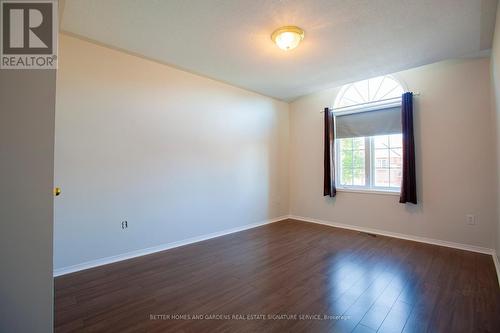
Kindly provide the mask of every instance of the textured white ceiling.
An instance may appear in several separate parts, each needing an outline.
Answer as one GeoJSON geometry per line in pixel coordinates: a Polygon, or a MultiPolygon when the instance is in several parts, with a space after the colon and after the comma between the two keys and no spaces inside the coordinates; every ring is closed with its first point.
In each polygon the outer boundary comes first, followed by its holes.
{"type": "Polygon", "coordinates": [[[209,77],[280,99],[290,101],[302,95],[351,81],[389,73],[445,59],[472,54],[491,47],[496,0],[310,0],[304,1],[280,0],[65,0],[62,30],[117,48],[122,49],[209,77]],[[297,49],[287,52],[278,49],[269,38],[272,31],[283,25],[296,25],[305,29],[305,39],[297,49]]]}

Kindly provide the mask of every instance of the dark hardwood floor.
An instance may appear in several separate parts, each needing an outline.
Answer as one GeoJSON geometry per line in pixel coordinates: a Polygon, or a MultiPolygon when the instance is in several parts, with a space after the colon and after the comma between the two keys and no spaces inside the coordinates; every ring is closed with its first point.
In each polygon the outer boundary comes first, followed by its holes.
{"type": "Polygon", "coordinates": [[[443,247],[380,236],[374,237],[353,231],[289,220],[150,255],[55,278],[55,332],[81,331],[91,332],[362,332],[500,332],[500,290],[491,256],[443,247]]]}

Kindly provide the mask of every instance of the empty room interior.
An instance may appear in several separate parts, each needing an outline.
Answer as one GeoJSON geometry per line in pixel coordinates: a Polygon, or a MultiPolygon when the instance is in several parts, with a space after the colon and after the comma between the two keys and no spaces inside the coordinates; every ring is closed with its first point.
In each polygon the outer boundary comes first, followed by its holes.
{"type": "Polygon", "coordinates": [[[143,0],[50,0],[30,1],[0,0],[2,27],[0,82],[1,211],[0,252],[0,332],[353,332],[357,333],[500,332],[500,7],[497,0],[350,0],[143,0]]]}

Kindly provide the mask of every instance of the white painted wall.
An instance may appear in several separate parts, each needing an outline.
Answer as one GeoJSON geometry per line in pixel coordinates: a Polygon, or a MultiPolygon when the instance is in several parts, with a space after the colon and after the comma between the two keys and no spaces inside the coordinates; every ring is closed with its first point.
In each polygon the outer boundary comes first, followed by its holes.
{"type": "Polygon", "coordinates": [[[409,90],[422,93],[415,100],[415,117],[416,149],[419,205],[399,204],[397,196],[340,192],[335,199],[323,196],[323,116],[320,112],[326,106],[332,106],[338,89],[332,89],[303,97],[291,104],[290,123],[290,210],[293,215],[358,226],[484,247],[492,248],[494,241],[493,231],[497,218],[495,151],[492,144],[494,140],[494,127],[491,122],[490,83],[489,58],[448,61],[400,72],[395,75],[408,86],[409,90]],[[465,214],[476,214],[478,223],[474,226],[465,225],[465,214]]]}
{"type": "Polygon", "coordinates": [[[54,265],[56,269],[88,261],[258,222],[288,214],[288,161],[289,105],[285,103],[144,59],[61,34],[57,88],[55,182],[62,187],[62,195],[57,198],[55,208],[55,242],[54,265]],[[130,226],[124,232],[120,227],[121,220],[127,220],[130,226]]]}
{"type": "MultiPolygon", "coordinates": [[[[498,6],[497,11],[495,31],[494,35],[491,59],[492,82],[493,98],[494,105],[493,107],[495,112],[496,134],[497,160],[497,170],[500,170],[500,6],[498,6]]],[[[500,256],[500,175],[497,175],[497,198],[498,216],[496,230],[496,248],[497,256],[500,256]]]]}
{"type": "Polygon", "coordinates": [[[52,191],[54,168],[54,132],[55,110],[56,76],[55,70],[9,70],[1,69],[0,74],[0,315],[0,332],[53,332],[53,279],[52,275],[53,245],[53,200],[52,191]]]}

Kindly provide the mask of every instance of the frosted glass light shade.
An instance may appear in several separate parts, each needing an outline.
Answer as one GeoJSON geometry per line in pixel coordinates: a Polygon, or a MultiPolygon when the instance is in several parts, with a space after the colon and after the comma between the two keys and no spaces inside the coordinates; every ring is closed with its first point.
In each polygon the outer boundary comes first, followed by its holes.
{"type": "Polygon", "coordinates": [[[280,49],[287,51],[296,48],[303,39],[304,37],[304,32],[301,28],[294,26],[287,26],[279,28],[272,33],[271,38],[280,49]]]}

